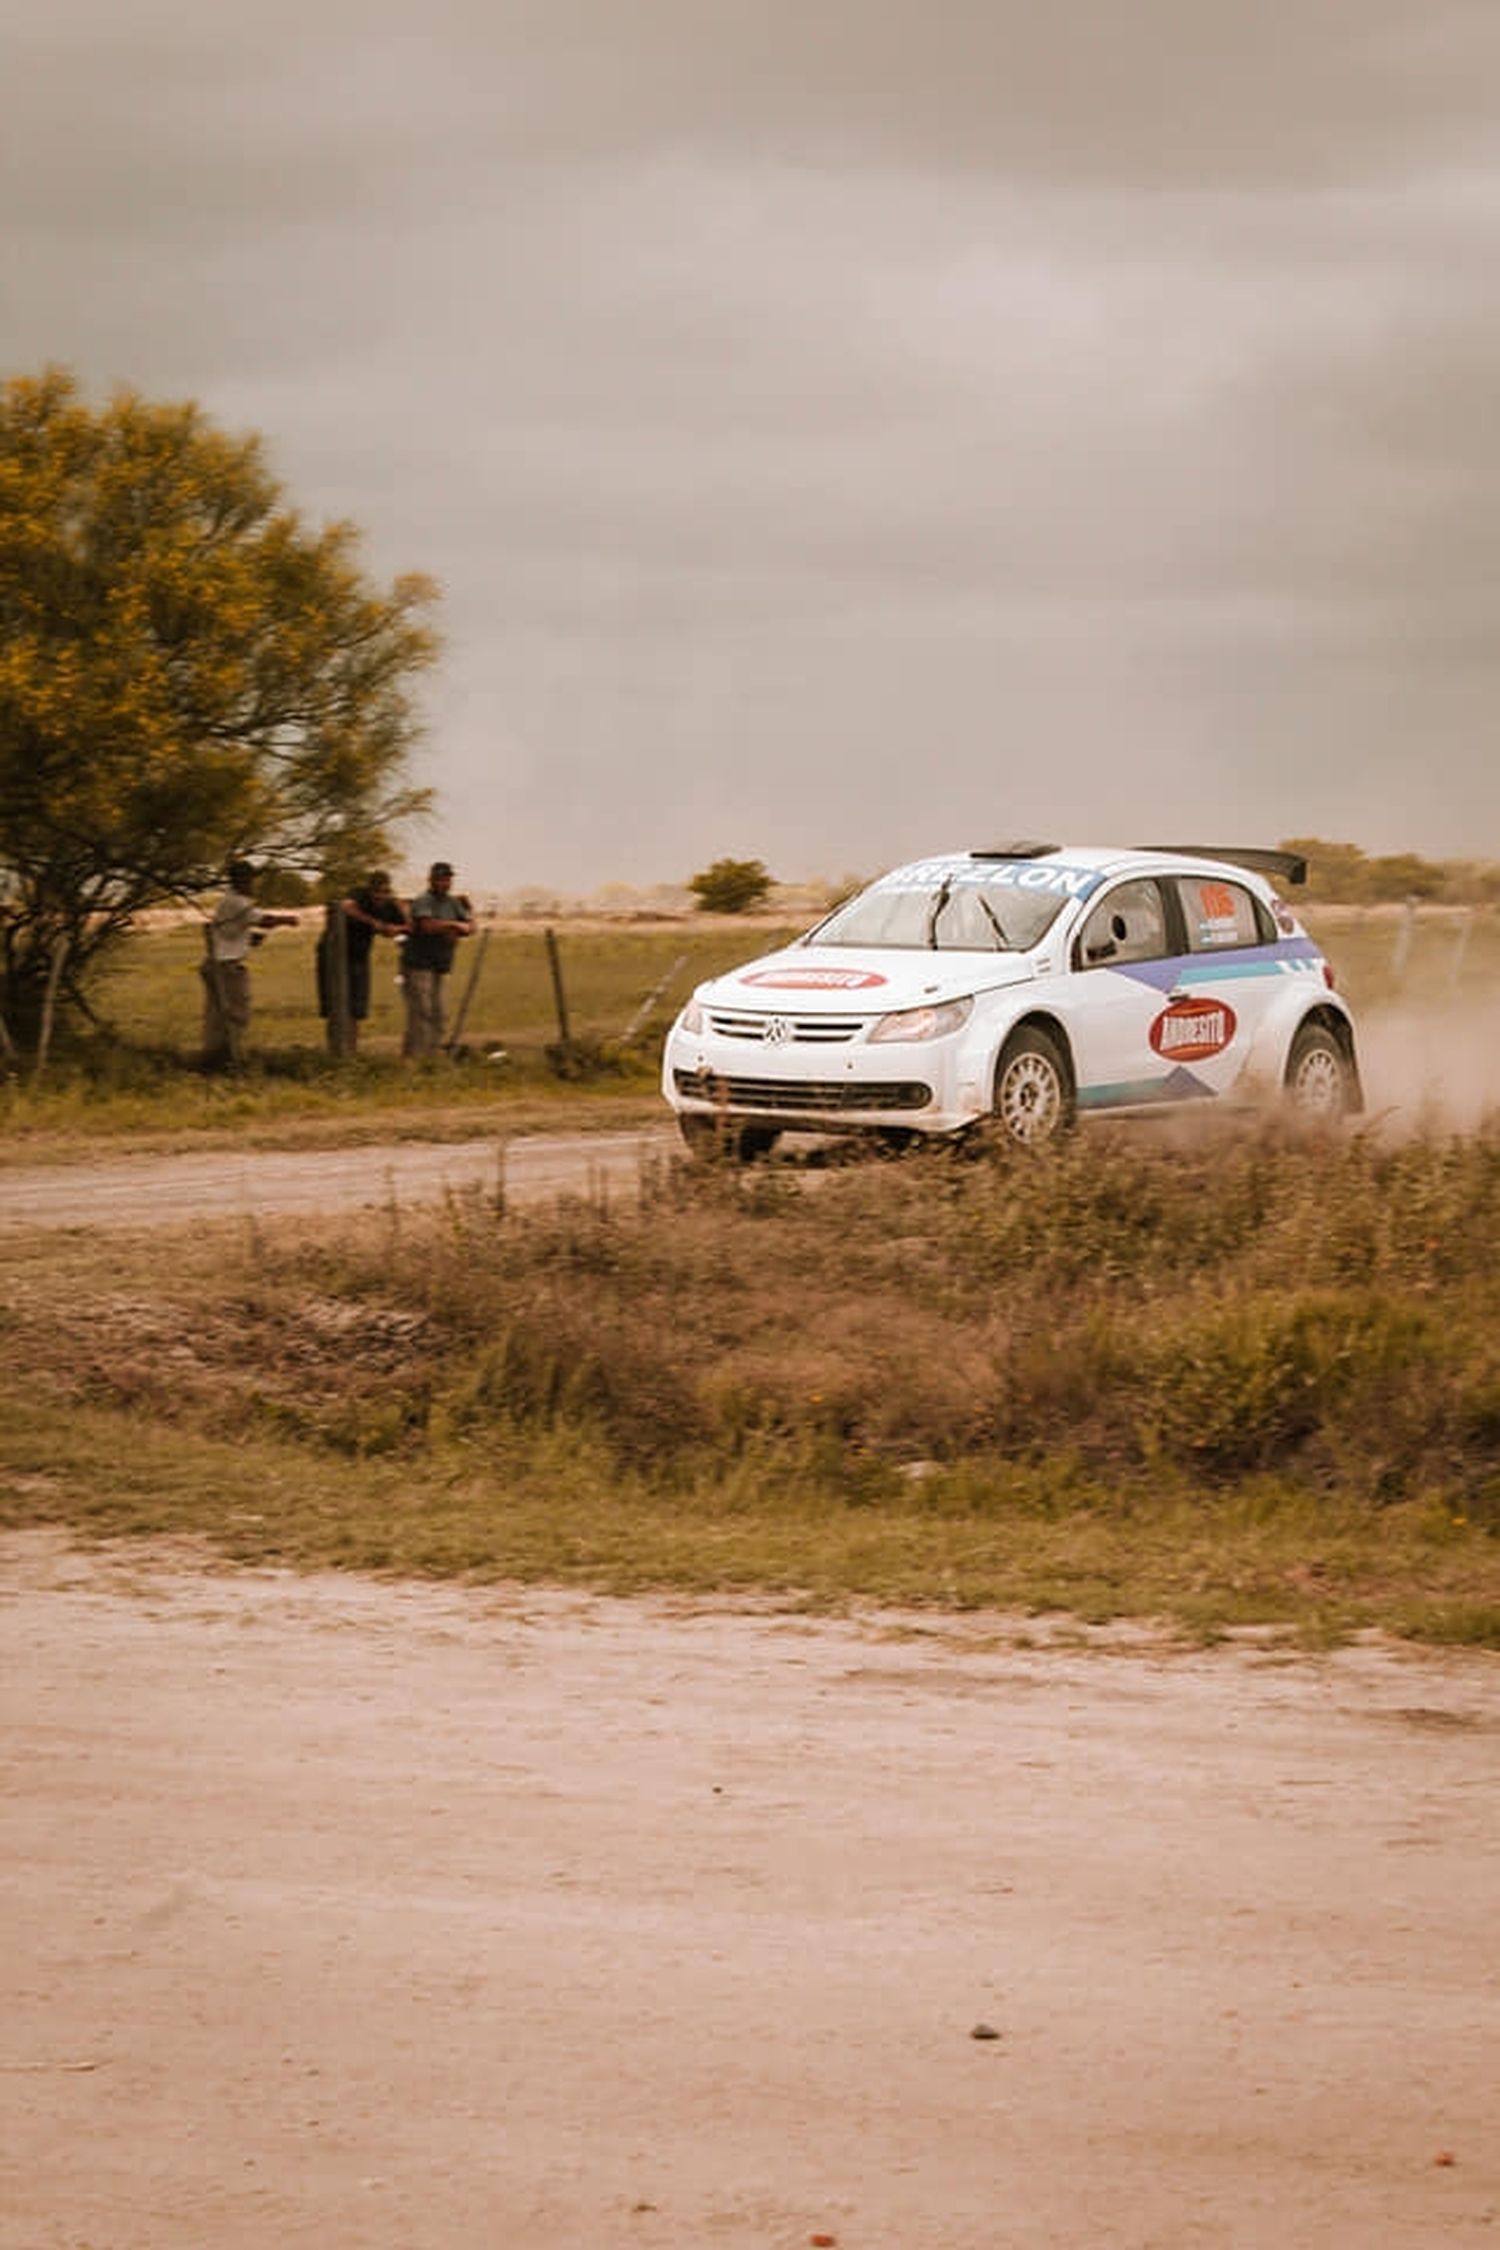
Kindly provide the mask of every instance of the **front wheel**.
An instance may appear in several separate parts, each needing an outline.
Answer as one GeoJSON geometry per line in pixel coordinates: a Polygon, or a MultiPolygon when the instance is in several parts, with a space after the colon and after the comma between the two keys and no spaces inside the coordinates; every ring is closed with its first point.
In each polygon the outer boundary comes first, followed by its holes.
{"type": "Polygon", "coordinates": [[[1292,1042],[1284,1081],[1285,1099],[1294,1118],[1313,1126],[1337,1123],[1355,1107],[1354,1078],[1350,1060],[1337,1036],[1324,1024],[1304,1024],[1292,1042]]]}
{"type": "Polygon", "coordinates": [[[1040,1028],[1029,1028],[1014,1035],[1004,1048],[996,1072],[993,1107],[995,1120],[1005,1141],[1034,1148],[1052,1140],[1071,1124],[1073,1112],[1072,1087],[1067,1067],[1056,1039],[1040,1028]]]}

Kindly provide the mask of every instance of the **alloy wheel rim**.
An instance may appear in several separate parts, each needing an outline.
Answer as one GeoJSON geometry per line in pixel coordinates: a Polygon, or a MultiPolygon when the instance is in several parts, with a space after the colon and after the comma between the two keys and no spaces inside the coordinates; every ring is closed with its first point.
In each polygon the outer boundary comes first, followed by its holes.
{"type": "Polygon", "coordinates": [[[1330,1049],[1318,1047],[1304,1058],[1297,1071],[1294,1090],[1297,1107],[1305,1114],[1321,1119],[1342,1113],[1344,1095],[1343,1067],[1339,1059],[1330,1049]]]}
{"type": "Polygon", "coordinates": [[[1030,1142],[1048,1137],[1054,1130],[1061,1112],[1061,1091],[1055,1072],[1041,1055],[1027,1054],[1018,1057],[1006,1072],[1002,1083],[1000,1109],[1005,1128],[1017,1141],[1030,1142]]]}

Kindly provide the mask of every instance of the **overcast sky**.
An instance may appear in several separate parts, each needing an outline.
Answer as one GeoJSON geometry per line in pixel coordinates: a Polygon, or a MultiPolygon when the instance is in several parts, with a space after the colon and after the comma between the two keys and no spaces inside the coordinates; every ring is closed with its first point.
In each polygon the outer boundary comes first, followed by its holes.
{"type": "Polygon", "coordinates": [[[264,434],[273,468],[308,515],[354,518],[373,571],[428,570],[443,584],[447,646],[419,764],[442,809],[412,853],[447,852],[476,887],[676,882],[718,856],[759,856],[786,881],[867,871],[921,852],[1027,832],[1070,841],[1268,842],[1310,832],[1388,850],[1500,857],[1500,0],[422,0],[0,0],[0,373],[67,364],[95,397],[123,383],[264,434]]]}

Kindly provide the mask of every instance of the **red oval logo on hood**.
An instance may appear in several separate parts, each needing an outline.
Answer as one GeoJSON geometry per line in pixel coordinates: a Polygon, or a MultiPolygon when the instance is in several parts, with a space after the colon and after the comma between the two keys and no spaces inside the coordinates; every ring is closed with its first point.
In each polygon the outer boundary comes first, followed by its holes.
{"type": "Polygon", "coordinates": [[[1151,1047],[1162,1058],[1173,1063],[1205,1060],[1224,1051],[1234,1038],[1237,1027],[1236,1015],[1225,1001],[1206,997],[1173,1001],[1152,1023],[1149,1034],[1151,1047]]]}
{"type": "Polygon", "coordinates": [[[882,986],[888,981],[883,975],[873,971],[856,969],[782,967],[748,972],[738,980],[745,985],[788,990],[828,990],[832,991],[859,990],[882,986]]]}

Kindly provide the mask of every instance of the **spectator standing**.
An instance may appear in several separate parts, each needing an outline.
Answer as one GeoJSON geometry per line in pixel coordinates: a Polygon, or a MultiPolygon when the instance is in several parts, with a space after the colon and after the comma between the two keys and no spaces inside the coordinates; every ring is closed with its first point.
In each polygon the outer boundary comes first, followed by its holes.
{"type": "Polygon", "coordinates": [[[372,948],[377,934],[395,939],[410,930],[406,913],[394,895],[389,874],[375,870],[360,887],[329,908],[327,924],[317,943],[316,964],[319,1012],[326,1019],[328,1047],[333,1054],[353,1053],[357,1049],[359,1025],[369,1014],[372,948]],[[338,969],[333,950],[341,942],[344,949],[347,1016],[340,1021],[338,969]]]}
{"type": "Polygon", "coordinates": [[[409,910],[410,931],[404,949],[403,976],[406,1010],[406,1027],[403,1052],[408,1059],[423,1059],[440,1050],[447,1030],[445,983],[459,941],[473,934],[474,924],[469,899],[452,893],[453,867],[441,860],[430,867],[427,890],[411,902],[409,910]]]}
{"type": "Polygon", "coordinates": [[[253,896],[258,873],[249,861],[236,858],[227,867],[228,886],[205,927],[205,957],[200,970],[204,986],[202,1064],[207,1071],[239,1066],[252,1013],[248,956],[269,929],[298,926],[296,914],[265,911],[256,906],[253,896]]]}

